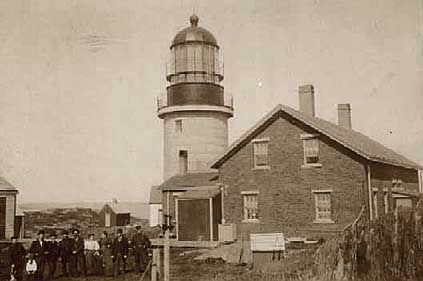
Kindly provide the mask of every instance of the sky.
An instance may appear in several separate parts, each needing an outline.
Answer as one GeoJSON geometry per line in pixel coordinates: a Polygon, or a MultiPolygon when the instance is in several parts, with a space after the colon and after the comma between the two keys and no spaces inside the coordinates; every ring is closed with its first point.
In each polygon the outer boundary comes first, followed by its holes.
{"type": "Polygon", "coordinates": [[[123,201],[148,201],[149,186],[162,182],[162,122],[156,115],[156,96],[166,91],[165,67],[171,41],[178,31],[189,25],[189,17],[194,10],[200,19],[199,25],[214,33],[223,52],[225,68],[225,92],[233,96],[235,115],[229,122],[229,142],[233,141],[279,103],[298,108],[298,85],[313,84],[315,88],[316,115],[333,122],[337,120],[336,103],[351,103],[353,128],[365,134],[417,162],[423,165],[423,49],[422,0],[245,0],[241,1],[171,0],[89,0],[1,0],[0,8],[0,175],[19,188],[19,202],[53,202],[108,201],[114,198],[123,201]]]}

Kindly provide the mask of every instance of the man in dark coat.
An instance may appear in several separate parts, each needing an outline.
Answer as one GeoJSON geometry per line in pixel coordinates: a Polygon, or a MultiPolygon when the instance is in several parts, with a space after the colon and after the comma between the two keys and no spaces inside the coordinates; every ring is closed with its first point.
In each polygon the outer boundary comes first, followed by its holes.
{"type": "Polygon", "coordinates": [[[86,274],[86,267],[84,251],[84,243],[83,239],[79,236],[80,231],[76,228],[73,232],[74,237],[71,249],[71,272],[72,276],[77,277],[78,277],[82,274],[85,278],[86,274]]]}
{"type": "Polygon", "coordinates": [[[21,281],[23,276],[24,266],[25,263],[24,260],[26,253],[26,251],[22,244],[17,242],[17,237],[14,236],[11,238],[12,244],[9,248],[9,258],[11,265],[11,270],[15,277],[17,281],[21,281]]]}
{"type": "Polygon", "coordinates": [[[50,254],[48,258],[49,270],[49,277],[50,279],[54,279],[57,266],[57,262],[59,257],[60,248],[59,246],[59,242],[55,239],[57,239],[57,235],[53,232],[50,236],[51,241],[49,241],[49,252],[50,254]]]}
{"type": "Polygon", "coordinates": [[[49,247],[48,243],[44,239],[44,232],[45,231],[41,230],[38,233],[38,238],[34,241],[32,242],[29,253],[30,252],[34,256],[37,266],[37,270],[35,278],[38,280],[43,280],[44,276],[45,267],[48,262],[49,251],[49,247]]]}
{"type": "Polygon", "coordinates": [[[117,237],[114,239],[112,249],[112,257],[114,261],[114,276],[117,276],[122,273],[125,273],[126,267],[126,261],[128,253],[128,242],[127,238],[123,235],[123,233],[122,229],[118,229],[117,232],[117,237]]]}
{"type": "Polygon", "coordinates": [[[138,273],[140,273],[144,272],[148,255],[148,249],[150,248],[151,244],[149,238],[142,232],[141,227],[142,226],[136,226],[136,231],[138,231],[134,235],[132,239],[132,243],[134,248],[135,260],[135,266],[138,273]]]}
{"type": "Polygon", "coordinates": [[[69,274],[70,261],[73,243],[72,239],[70,239],[68,235],[68,230],[67,232],[66,230],[62,232],[62,239],[59,244],[59,253],[61,261],[62,268],[62,272],[63,276],[67,277],[69,274]]]}

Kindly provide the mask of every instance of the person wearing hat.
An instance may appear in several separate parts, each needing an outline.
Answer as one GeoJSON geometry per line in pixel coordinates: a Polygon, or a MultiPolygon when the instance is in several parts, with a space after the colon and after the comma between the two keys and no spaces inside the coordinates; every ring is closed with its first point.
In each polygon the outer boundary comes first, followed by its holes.
{"type": "Polygon", "coordinates": [[[117,235],[113,242],[112,253],[112,257],[114,261],[114,275],[115,277],[126,271],[126,261],[128,253],[129,248],[128,246],[128,242],[127,238],[123,235],[123,231],[122,229],[118,229],[117,231],[117,235]]]}
{"type": "Polygon", "coordinates": [[[60,242],[59,243],[59,254],[61,262],[62,271],[62,275],[65,277],[69,277],[69,272],[70,260],[72,249],[72,241],[69,237],[68,235],[68,231],[64,230],[62,233],[62,238],[60,242]]]}
{"type": "Polygon", "coordinates": [[[11,239],[12,243],[8,250],[9,250],[8,254],[11,265],[11,272],[17,281],[21,281],[23,276],[24,266],[25,263],[24,260],[26,254],[26,250],[25,249],[21,243],[17,242],[17,238],[18,237],[15,236],[11,237],[11,239]]]}
{"type": "Polygon", "coordinates": [[[141,274],[142,273],[144,272],[148,255],[148,249],[150,248],[151,244],[149,239],[142,231],[141,226],[136,226],[136,232],[133,236],[132,239],[132,243],[134,248],[135,260],[135,265],[137,272],[141,274]]]}
{"type": "Polygon", "coordinates": [[[36,280],[43,280],[44,278],[44,273],[46,265],[48,262],[49,251],[49,247],[48,243],[44,239],[44,232],[45,231],[41,230],[38,232],[38,236],[36,240],[32,242],[29,252],[34,256],[35,261],[37,265],[37,270],[35,276],[36,280]]]}
{"type": "Polygon", "coordinates": [[[102,234],[101,238],[99,241],[100,248],[100,252],[102,263],[102,267],[104,276],[113,276],[113,268],[112,249],[112,245],[113,241],[112,240],[108,238],[108,234],[105,230],[102,234]]]}
{"type": "Polygon", "coordinates": [[[57,262],[59,257],[60,248],[59,246],[59,242],[57,241],[57,237],[56,233],[53,232],[50,236],[49,247],[48,266],[49,264],[49,277],[50,279],[54,279],[57,266],[57,262]]]}
{"type": "Polygon", "coordinates": [[[82,274],[85,278],[86,274],[86,268],[84,250],[84,242],[82,238],[80,237],[79,233],[80,233],[78,229],[74,229],[72,233],[73,233],[74,238],[72,242],[71,253],[71,273],[73,277],[78,277],[82,274]]]}

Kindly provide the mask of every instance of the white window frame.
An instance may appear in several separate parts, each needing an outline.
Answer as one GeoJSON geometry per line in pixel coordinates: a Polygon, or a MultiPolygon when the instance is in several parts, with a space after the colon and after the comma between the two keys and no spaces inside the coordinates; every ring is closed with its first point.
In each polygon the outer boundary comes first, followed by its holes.
{"type": "Polygon", "coordinates": [[[300,137],[303,143],[303,163],[302,167],[304,168],[317,167],[322,167],[322,163],[321,165],[320,160],[319,154],[320,156],[320,142],[318,138],[320,136],[317,134],[301,134],[300,137]],[[315,139],[317,142],[318,148],[317,159],[318,157],[318,162],[314,163],[309,163],[307,162],[306,149],[306,141],[311,139],[315,139]]]}
{"type": "Polygon", "coordinates": [[[183,131],[183,119],[176,119],[174,120],[175,128],[175,132],[178,133],[182,133],[183,131]]]}
{"type": "Polygon", "coordinates": [[[315,218],[313,222],[314,223],[323,223],[330,224],[335,223],[332,218],[333,213],[332,200],[332,194],[334,192],[330,189],[326,189],[324,190],[312,190],[313,196],[314,194],[315,208],[315,218]],[[318,195],[320,195],[321,194],[329,194],[330,196],[330,218],[324,218],[326,219],[319,218],[318,213],[319,213],[318,208],[318,195]]]}
{"type": "MultiPolygon", "coordinates": [[[[254,139],[251,141],[252,145],[252,151],[253,165],[253,169],[258,170],[266,169],[270,169],[270,165],[269,164],[270,160],[269,153],[269,146],[270,138],[263,138],[259,139],[254,139]],[[267,165],[257,165],[256,162],[255,155],[256,157],[255,148],[255,144],[257,144],[258,143],[266,143],[267,145],[267,165]]],[[[266,154],[261,154],[264,155],[266,154]]]]}
{"type": "Polygon", "coordinates": [[[258,213],[258,206],[259,208],[258,201],[259,191],[243,191],[241,192],[242,200],[243,214],[243,218],[242,222],[255,223],[259,222],[258,213]],[[248,214],[246,210],[246,198],[249,196],[254,196],[256,199],[256,218],[248,218],[248,214]]]}

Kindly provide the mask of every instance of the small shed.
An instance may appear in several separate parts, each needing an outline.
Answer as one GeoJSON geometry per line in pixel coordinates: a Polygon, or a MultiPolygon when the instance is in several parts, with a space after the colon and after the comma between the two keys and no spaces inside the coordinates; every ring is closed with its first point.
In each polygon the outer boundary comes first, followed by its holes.
{"type": "Polygon", "coordinates": [[[159,187],[160,186],[152,186],[150,191],[149,206],[149,223],[150,227],[152,227],[163,224],[162,223],[163,214],[162,199],[162,192],[159,187]]]}
{"type": "Polygon", "coordinates": [[[100,225],[105,227],[120,226],[125,226],[130,224],[130,218],[131,214],[130,211],[120,204],[115,200],[114,199],[112,203],[106,203],[99,213],[100,217],[100,225]]]}
{"type": "Polygon", "coordinates": [[[269,265],[274,264],[281,264],[284,257],[285,245],[285,239],[283,233],[259,233],[255,234],[250,234],[250,239],[253,262],[253,268],[258,271],[265,270],[269,265]]]}
{"type": "Polygon", "coordinates": [[[0,177],[0,240],[8,239],[14,235],[15,220],[16,206],[16,199],[18,191],[15,187],[4,179],[5,178],[0,177]]]}
{"type": "Polygon", "coordinates": [[[210,187],[197,187],[194,189],[188,190],[182,193],[176,198],[176,216],[177,238],[181,241],[218,241],[218,225],[220,224],[222,216],[221,205],[221,196],[219,188],[215,186],[210,187]]]}

